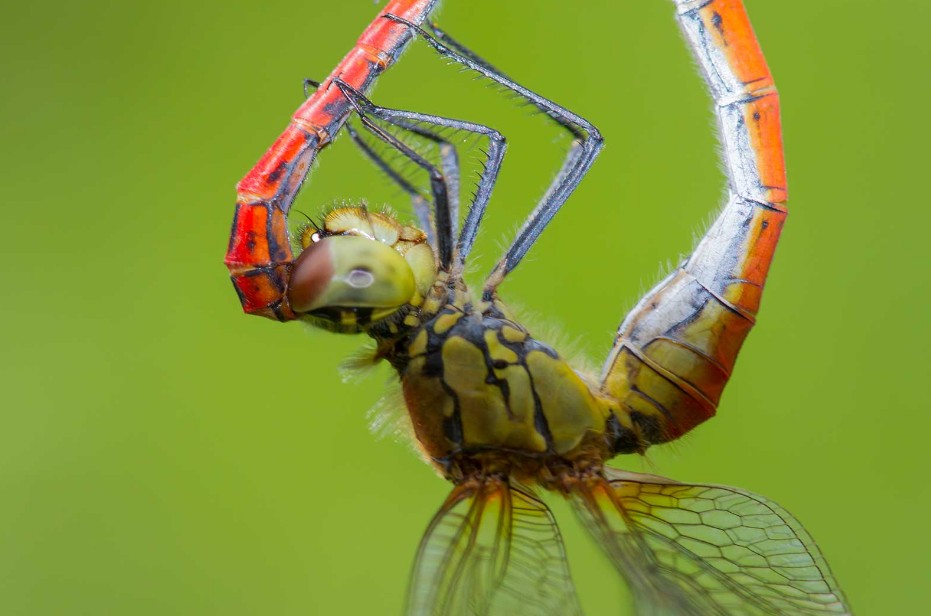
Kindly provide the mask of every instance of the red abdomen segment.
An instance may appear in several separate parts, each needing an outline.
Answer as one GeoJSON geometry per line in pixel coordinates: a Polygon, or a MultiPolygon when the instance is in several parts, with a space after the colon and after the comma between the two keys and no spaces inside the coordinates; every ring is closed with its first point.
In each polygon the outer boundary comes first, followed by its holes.
{"type": "Polygon", "coordinates": [[[237,186],[238,199],[225,261],[245,312],[283,321],[296,318],[288,303],[286,293],[293,256],[287,228],[287,213],[318,152],[330,142],[348,118],[351,107],[338,88],[330,87],[332,79],[337,76],[358,90],[368,92],[377,77],[396,60],[412,38],[409,27],[383,17],[387,14],[395,15],[415,23],[422,24],[439,0],[392,0],[366,30],[355,46],[317,90],[294,114],[291,123],[237,186]]]}
{"type": "Polygon", "coordinates": [[[765,281],[786,214],[786,183],[777,92],[741,0],[674,0],[678,8],[678,19],[713,96],[720,126],[729,185],[729,202],[687,261],[645,296],[622,323],[603,373],[602,389],[617,399],[653,443],[677,438],[701,422],[713,416],[744,339],[755,322],[765,281]]]}

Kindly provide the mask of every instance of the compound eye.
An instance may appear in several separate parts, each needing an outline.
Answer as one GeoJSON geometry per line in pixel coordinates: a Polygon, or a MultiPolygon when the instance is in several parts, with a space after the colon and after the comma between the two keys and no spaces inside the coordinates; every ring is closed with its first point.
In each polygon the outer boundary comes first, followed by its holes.
{"type": "Polygon", "coordinates": [[[320,317],[333,313],[332,308],[356,309],[361,308],[373,308],[372,319],[384,318],[411,300],[415,292],[414,275],[406,260],[396,250],[377,240],[356,236],[333,236],[324,238],[306,248],[297,259],[291,273],[288,297],[292,308],[299,313],[321,312],[320,317]]]}

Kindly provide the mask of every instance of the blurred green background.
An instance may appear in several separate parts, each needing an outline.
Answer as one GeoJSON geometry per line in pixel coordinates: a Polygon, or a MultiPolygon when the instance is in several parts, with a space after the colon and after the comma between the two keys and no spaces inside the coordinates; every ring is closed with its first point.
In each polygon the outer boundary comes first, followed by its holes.
{"type": "MultiPolygon", "coordinates": [[[[284,127],[301,99],[301,78],[326,76],[378,11],[372,1],[304,2],[6,3],[0,23],[0,180],[4,197],[0,340],[0,614],[398,614],[415,546],[448,487],[402,445],[370,435],[366,412],[384,392],[387,370],[351,386],[341,382],[337,364],[364,341],[243,316],[222,262],[238,181],[284,127]]],[[[931,218],[922,179],[928,175],[928,83],[930,3],[911,0],[885,10],[866,0],[746,0],[781,92],[792,202],[761,316],[717,417],[676,445],[651,450],[648,460],[617,459],[618,465],[688,480],[737,485],[768,496],[792,510],[815,536],[859,614],[912,614],[931,597],[927,584],[929,484],[925,457],[931,419],[925,395],[929,360],[927,232],[931,218]]],[[[519,80],[590,119],[602,129],[608,145],[588,178],[502,291],[505,297],[556,324],[601,363],[623,312],[684,252],[720,205],[723,187],[709,102],[673,20],[671,3],[591,1],[573,7],[555,0],[446,0],[438,17],[448,30],[519,80]]],[[[555,172],[565,140],[541,118],[442,63],[421,42],[383,79],[374,97],[380,104],[484,121],[506,132],[511,146],[478,251],[483,272],[555,172]]],[[[310,213],[340,197],[403,205],[404,199],[343,139],[325,152],[298,204],[310,213]]],[[[580,533],[565,504],[556,503],[585,607],[591,615],[622,613],[624,598],[607,563],[580,533]]]]}

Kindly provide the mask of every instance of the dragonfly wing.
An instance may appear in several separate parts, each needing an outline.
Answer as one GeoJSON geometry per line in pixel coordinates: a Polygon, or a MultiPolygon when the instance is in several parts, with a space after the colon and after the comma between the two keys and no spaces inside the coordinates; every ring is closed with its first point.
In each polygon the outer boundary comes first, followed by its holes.
{"type": "Polygon", "coordinates": [[[818,547],[799,522],[778,505],[751,493],[725,486],[684,484],[660,477],[607,469],[607,478],[578,488],[572,499],[577,513],[626,580],[634,596],[638,614],[715,615],[784,614],[819,616],[851,613],[818,547]]]}
{"type": "Polygon", "coordinates": [[[413,569],[406,613],[413,615],[470,615],[475,614],[582,615],[568,567],[563,542],[550,510],[527,489],[498,480],[471,482],[457,486],[431,522],[421,542],[413,569]]]}

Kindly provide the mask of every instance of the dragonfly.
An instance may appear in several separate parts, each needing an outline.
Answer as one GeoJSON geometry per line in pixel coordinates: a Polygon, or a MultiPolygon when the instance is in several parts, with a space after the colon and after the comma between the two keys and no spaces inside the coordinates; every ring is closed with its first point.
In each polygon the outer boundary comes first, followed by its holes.
{"type": "Polygon", "coordinates": [[[333,332],[366,334],[375,341],[374,361],[386,360],[397,372],[414,440],[425,458],[454,487],[427,527],[414,561],[406,605],[408,614],[582,614],[560,532],[541,492],[564,496],[628,586],[636,614],[849,614],[850,608],[817,545],[800,523],[777,504],[744,490],[712,484],[690,483],[608,467],[607,460],[680,438],[715,413],[743,341],[755,323],[767,274],[786,215],[787,193],[777,90],[741,0],[673,0],[677,19],[714,100],[728,179],[728,202],[690,256],[643,297],[621,323],[600,376],[584,375],[521,324],[498,295],[498,286],[513,271],[582,180],[602,149],[603,136],[591,122],[517,83],[429,20],[437,0],[393,0],[379,13],[352,50],[294,114],[292,123],[240,183],[226,262],[245,312],[280,321],[300,320],[333,332]],[[480,288],[470,289],[463,276],[505,155],[506,141],[501,132],[475,122],[378,106],[366,97],[374,81],[393,64],[416,36],[442,56],[513,92],[570,135],[571,143],[559,172],[480,288]],[[315,157],[343,130],[411,199],[416,224],[360,204],[337,206],[303,228],[293,250],[287,215],[315,157]],[[458,187],[461,173],[455,144],[442,136],[452,129],[486,139],[483,170],[460,226],[458,187]],[[409,182],[396,163],[370,144],[381,143],[429,176],[429,199],[409,182]],[[441,155],[431,159],[407,141],[409,135],[435,143],[441,155]],[[365,136],[346,121],[357,116],[365,136]]]}

